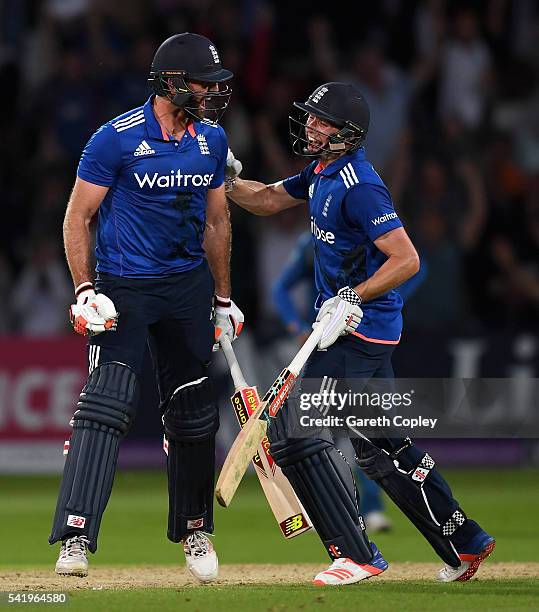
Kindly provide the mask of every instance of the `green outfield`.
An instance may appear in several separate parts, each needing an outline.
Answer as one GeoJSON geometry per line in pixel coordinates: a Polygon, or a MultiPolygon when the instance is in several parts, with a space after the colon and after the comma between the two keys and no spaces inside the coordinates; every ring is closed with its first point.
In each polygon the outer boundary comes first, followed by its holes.
{"type": "Polygon", "coordinates": [[[2,533],[0,564],[0,591],[15,586],[23,590],[48,587],[52,590],[73,589],[69,609],[117,610],[129,606],[131,610],[171,609],[214,610],[275,610],[318,609],[341,610],[373,605],[373,609],[504,610],[539,609],[539,485],[539,470],[446,470],[447,475],[462,506],[497,538],[497,548],[471,584],[438,585],[430,579],[437,564],[436,556],[415,530],[388,504],[388,511],[394,523],[394,532],[373,537],[390,564],[386,580],[378,579],[339,589],[316,588],[309,585],[312,571],[328,563],[325,553],[314,534],[306,534],[287,542],[282,538],[255,479],[250,477],[241,486],[230,509],[217,508],[215,545],[223,568],[224,583],[205,587],[193,586],[186,574],[180,549],[166,540],[166,481],[163,473],[119,473],[101,531],[98,554],[90,560],[92,573],[86,582],[73,578],[57,583],[52,572],[58,548],[48,546],[47,540],[59,477],[0,477],[0,522],[2,533]],[[413,580],[415,569],[424,580],[413,580]]]}

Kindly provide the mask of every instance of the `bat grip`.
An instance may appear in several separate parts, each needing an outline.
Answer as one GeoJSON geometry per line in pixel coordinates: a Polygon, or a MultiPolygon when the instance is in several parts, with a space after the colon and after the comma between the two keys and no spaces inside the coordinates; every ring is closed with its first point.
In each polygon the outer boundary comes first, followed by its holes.
{"type": "Polygon", "coordinates": [[[248,386],[242,372],[230,340],[226,334],[223,334],[219,341],[229,368],[233,381],[236,390],[243,388],[248,386]]]}
{"type": "Polygon", "coordinates": [[[288,369],[294,376],[298,376],[310,355],[316,348],[323,334],[325,328],[332,315],[327,314],[316,326],[292,361],[288,367],[288,369]]]}

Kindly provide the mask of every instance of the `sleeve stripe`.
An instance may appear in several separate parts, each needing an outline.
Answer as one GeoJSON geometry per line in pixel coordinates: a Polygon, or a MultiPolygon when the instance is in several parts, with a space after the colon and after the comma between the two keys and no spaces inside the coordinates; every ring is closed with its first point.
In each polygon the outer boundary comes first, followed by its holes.
{"type": "Polygon", "coordinates": [[[130,122],[136,118],[140,118],[140,117],[143,113],[143,109],[142,109],[124,118],[113,123],[111,124],[116,128],[130,122]]]}
{"type": "Polygon", "coordinates": [[[359,184],[359,181],[355,172],[350,162],[348,164],[343,167],[340,172],[341,177],[343,180],[347,189],[351,188],[355,184],[359,184]]]}
{"type": "Polygon", "coordinates": [[[120,132],[140,124],[145,122],[145,118],[143,117],[138,120],[131,123],[122,127],[116,129],[117,132],[120,132]]]}
{"type": "Polygon", "coordinates": [[[344,166],[342,170],[346,175],[348,179],[349,185],[351,187],[353,183],[353,179],[347,166],[344,166]]]}
{"type": "Polygon", "coordinates": [[[353,179],[356,184],[359,184],[359,181],[354,169],[351,163],[350,163],[348,164],[347,165],[347,169],[348,168],[351,174],[353,179]]]}
{"type": "Polygon", "coordinates": [[[351,166],[351,164],[347,164],[347,165],[343,167],[343,170],[346,174],[350,183],[350,185],[357,184],[360,182],[357,180],[357,177],[353,176],[351,170],[350,172],[351,166]]]}
{"type": "Polygon", "coordinates": [[[344,172],[344,168],[340,171],[340,175],[347,189],[349,189],[351,185],[349,183],[346,175],[344,172]]]}

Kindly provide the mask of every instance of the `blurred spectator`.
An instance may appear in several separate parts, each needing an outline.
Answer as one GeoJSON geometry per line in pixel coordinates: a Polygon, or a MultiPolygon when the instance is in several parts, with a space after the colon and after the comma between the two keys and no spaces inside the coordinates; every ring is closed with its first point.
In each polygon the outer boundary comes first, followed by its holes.
{"type": "Polygon", "coordinates": [[[444,0],[426,0],[420,4],[416,12],[415,21],[416,53],[423,58],[427,58],[437,54],[439,49],[440,44],[446,31],[446,27],[445,4],[444,0]]]}
{"type": "Polygon", "coordinates": [[[465,312],[467,294],[465,290],[466,276],[465,255],[475,247],[483,229],[485,217],[485,196],[483,183],[475,164],[460,159],[450,170],[436,158],[430,158],[423,161],[414,183],[416,187],[404,194],[402,208],[422,260],[426,262],[429,272],[425,280],[410,299],[406,316],[407,322],[413,326],[431,329],[435,328],[442,329],[457,325],[465,312]]]}
{"type": "Polygon", "coordinates": [[[253,122],[257,140],[256,144],[260,155],[259,160],[263,162],[263,173],[268,181],[281,179],[300,171],[304,165],[303,161],[294,156],[291,150],[288,132],[288,118],[291,108],[291,101],[289,97],[289,83],[284,79],[277,78],[270,82],[267,94],[266,103],[254,117],[253,122]]]}
{"type": "Polygon", "coordinates": [[[351,72],[343,74],[342,79],[355,81],[369,105],[370,113],[370,125],[365,144],[367,157],[387,181],[392,182],[392,173],[398,163],[399,156],[409,154],[405,149],[410,121],[412,103],[425,84],[432,76],[438,56],[437,49],[428,57],[419,57],[408,71],[404,71],[388,59],[385,52],[383,40],[373,39],[372,41],[355,49],[352,57],[351,72]]]}
{"type": "Polygon", "coordinates": [[[441,87],[439,105],[441,117],[455,116],[460,120],[470,129],[475,129],[479,128],[484,116],[485,106],[491,78],[491,62],[490,53],[480,33],[477,18],[473,11],[468,8],[463,8],[458,11],[454,21],[454,31],[453,35],[443,48],[441,63],[441,87]]]}
{"type": "Polygon", "coordinates": [[[45,237],[40,237],[35,241],[31,258],[14,284],[11,299],[11,306],[15,330],[24,335],[41,336],[51,336],[69,330],[67,308],[73,296],[73,290],[66,271],[66,267],[61,257],[57,241],[53,241],[45,237]]]}
{"type": "Polygon", "coordinates": [[[490,314],[507,327],[518,322],[522,327],[536,324],[539,317],[539,176],[530,183],[525,199],[517,207],[510,210],[515,222],[497,228],[494,232],[489,253],[494,267],[487,290],[489,299],[497,304],[490,314]]]}
{"type": "Polygon", "coordinates": [[[349,78],[355,81],[369,105],[371,117],[369,130],[366,140],[367,157],[382,176],[386,176],[393,158],[400,146],[403,133],[408,124],[409,107],[413,90],[413,84],[409,76],[387,61],[382,46],[378,43],[358,48],[354,53],[352,63],[352,71],[349,78]]]}
{"type": "Polygon", "coordinates": [[[46,166],[42,168],[43,174],[40,179],[28,228],[29,234],[34,236],[42,235],[60,244],[62,240],[62,225],[71,185],[72,177],[68,174],[69,169],[62,166],[46,166]]]}

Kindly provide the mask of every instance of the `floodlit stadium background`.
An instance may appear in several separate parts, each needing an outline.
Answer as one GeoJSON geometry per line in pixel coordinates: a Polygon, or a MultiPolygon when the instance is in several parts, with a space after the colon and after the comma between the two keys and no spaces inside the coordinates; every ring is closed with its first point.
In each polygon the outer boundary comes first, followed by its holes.
{"type": "MultiPolygon", "coordinates": [[[[0,473],[60,472],[63,463],[62,446],[69,433],[68,423],[86,372],[84,342],[70,330],[66,314],[72,298],[72,286],[62,252],[61,221],[82,147],[95,129],[114,116],[144,102],[148,94],[146,79],[151,58],[158,44],[171,33],[191,31],[207,35],[218,45],[224,66],[235,71],[233,98],[223,120],[232,150],[244,164],[244,176],[269,182],[298,172],[306,161],[292,156],[288,141],[288,114],[293,100],[305,98],[321,81],[354,80],[370,102],[372,126],[366,144],[367,155],[391,189],[397,209],[418,248],[426,272],[422,283],[405,305],[405,333],[393,360],[399,377],[538,377],[539,233],[539,15],[535,1],[445,2],[438,1],[361,3],[361,20],[319,8],[316,2],[295,1],[293,21],[284,2],[171,1],[20,0],[2,3],[0,10],[0,82],[2,91],[0,188],[2,199],[0,242],[0,473]]],[[[310,227],[304,206],[269,218],[255,218],[233,206],[233,298],[246,314],[246,329],[236,347],[248,381],[266,388],[297,346],[278,319],[271,295],[272,283],[286,262],[299,235],[310,227]]],[[[445,465],[521,467],[538,464],[539,450],[534,440],[431,441],[424,445],[445,465]]],[[[149,361],[144,394],[136,425],[121,450],[121,468],[162,468],[161,429],[149,361]]],[[[230,389],[225,363],[218,355],[213,372],[221,396],[220,458],[237,430],[227,402],[230,389]]],[[[294,294],[307,313],[310,289],[303,285],[294,294]]]]}

